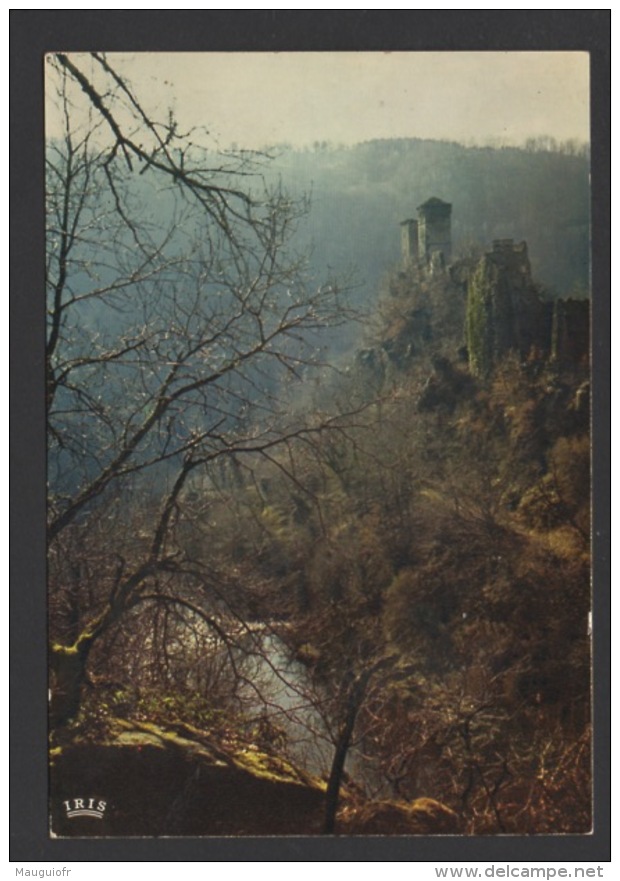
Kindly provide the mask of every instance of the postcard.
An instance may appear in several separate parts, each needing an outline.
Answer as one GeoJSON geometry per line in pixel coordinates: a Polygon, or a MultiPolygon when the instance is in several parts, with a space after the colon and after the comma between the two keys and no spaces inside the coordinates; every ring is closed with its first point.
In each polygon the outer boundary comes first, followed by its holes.
{"type": "Polygon", "coordinates": [[[533,48],[519,51],[121,51],[49,49],[44,56],[46,581],[48,840],[54,847],[160,839],[179,841],[458,842],[562,838],[578,845],[594,834],[593,634],[599,621],[593,588],[592,463],[593,323],[590,54],[533,48]]]}
{"type": "Polygon", "coordinates": [[[589,77],[587,53],[56,53],[46,57],[47,421],[51,831],[52,836],[401,835],[589,834],[592,826],[590,671],[589,77]]]}

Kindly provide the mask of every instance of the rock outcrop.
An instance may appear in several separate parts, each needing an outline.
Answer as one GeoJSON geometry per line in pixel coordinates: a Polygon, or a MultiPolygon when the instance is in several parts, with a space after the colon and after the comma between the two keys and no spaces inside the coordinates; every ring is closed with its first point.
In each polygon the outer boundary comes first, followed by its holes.
{"type": "MultiPolygon", "coordinates": [[[[52,750],[51,776],[54,798],[50,806],[51,832],[54,837],[102,837],[320,835],[324,824],[326,781],[301,771],[279,755],[265,752],[253,744],[230,743],[183,723],[167,727],[133,720],[109,719],[106,734],[94,739],[76,738],[52,750]],[[103,807],[98,813],[68,816],[76,801],[103,807]]],[[[412,803],[366,802],[343,791],[336,829],[341,834],[436,834],[457,829],[457,817],[449,809],[430,799],[419,799],[412,803]]]]}
{"type": "Polygon", "coordinates": [[[371,802],[359,809],[349,812],[345,808],[341,822],[341,829],[351,835],[408,835],[455,834],[459,833],[459,818],[456,813],[438,801],[428,798],[420,798],[410,802],[395,802],[389,801],[371,802]]]}
{"type": "Polygon", "coordinates": [[[168,730],[154,724],[114,719],[107,736],[99,742],[76,741],[58,748],[53,758],[51,771],[54,802],[50,805],[52,833],[59,837],[194,835],[199,836],[289,834],[317,834],[321,827],[325,786],[322,781],[300,771],[283,759],[266,753],[251,745],[222,746],[207,734],[182,724],[168,730]],[[68,817],[65,802],[77,797],[105,802],[104,817],[68,817]]]}

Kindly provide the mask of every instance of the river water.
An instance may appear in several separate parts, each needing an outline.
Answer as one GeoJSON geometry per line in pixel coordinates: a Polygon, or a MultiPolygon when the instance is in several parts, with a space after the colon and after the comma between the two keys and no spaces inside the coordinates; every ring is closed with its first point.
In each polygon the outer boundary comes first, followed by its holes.
{"type": "MultiPolygon", "coordinates": [[[[283,642],[273,632],[266,631],[252,634],[254,647],[244,661],[244,670],[251,683],[243,687],[242,696],[245,712],[258,718],[266,718],[270,725],[282,732],[282,739],[273,745],[297,766],[316,776],[328,778],[334,753],[335,731],[326,719],[326,703],[319,690],[312,684],[306,667],[298,661],[291,659],[283,642]]],[[[358,744],[352,742],[345,765],[345,771],[375,797],[388,797],[390,793],[385,782],[370,759],[363,754],[358,744]]]]}
{"type": "Polygon", "coordinates": [[[246,714],[265,719],[274,730],[282,733],[276,745],[286,753],[295,764],[309,772],[319,776],[328,774],[333,752],[333,744],[327,724],[320,711],[321,697],[313,686],[305,666],[288,656],[286,648],[277,636],[268,632],[253,636],[254,647],[243,663],[245,675],[252,681],[243,687],[241,696],[246,714]]]}

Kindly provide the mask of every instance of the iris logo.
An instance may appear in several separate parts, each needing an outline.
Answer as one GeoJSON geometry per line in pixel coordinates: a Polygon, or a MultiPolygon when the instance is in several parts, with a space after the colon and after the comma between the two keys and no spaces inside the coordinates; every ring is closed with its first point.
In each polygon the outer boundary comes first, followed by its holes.
{"type": "Polygon", "coordinates": [[[71,818],[88,816],[99,819],[103,819],[106,808],[106,802],[95,798],[76,798],[63,801],[67,817],[71,818]]]}

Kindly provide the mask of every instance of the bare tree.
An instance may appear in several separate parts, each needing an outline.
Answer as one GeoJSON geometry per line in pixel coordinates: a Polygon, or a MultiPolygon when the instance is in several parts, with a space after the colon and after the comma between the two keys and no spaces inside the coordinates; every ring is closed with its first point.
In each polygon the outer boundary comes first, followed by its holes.
{"type": "Polygon", "coordinates": [[[346,312],[335,284],[306,287],[304,259],[290,254],[289,240],[308,204],[293,201],[278,187],[267,187],[252,158],[221,159],[180,134],[172,117],[162,124],[150,118],[131,87],[102,54],[87,57],[59,54],[50,59],[64,136],[49,143],[47,157],[48,261],[47,395],[49,439],[49,557],[54,721],[62,722],[76,713],[92,647],[132,609],[189,605],[226,642],[215,617],[195,597],[216,581],[186,556],[174,535],[183,518],[191,474],[206,473],[215,462],[268,453],[284,443],[341,423],[341,418],[317,422],[290,415],[286,402],[286,383],[296,383],[316,360],[315,332],[346,319],[346,312]],[[86,109],[81,117],[75,111],[81,100],[86,109]]]}

